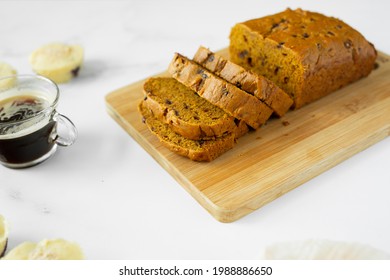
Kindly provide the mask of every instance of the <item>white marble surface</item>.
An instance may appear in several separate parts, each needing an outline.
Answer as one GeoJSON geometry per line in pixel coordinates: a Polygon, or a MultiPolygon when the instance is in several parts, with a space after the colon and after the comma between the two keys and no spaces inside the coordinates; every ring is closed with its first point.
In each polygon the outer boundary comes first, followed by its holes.
{"type": "Polygon", "coordinates": [[[104,99],[106,94],[118,88],[165,70],[175,50],[191,57],[200,44],[215,50],[228,46],[228,34],[234,23],[284,10],[288,5],[293,8],[300,7],[339,17],[359,30],[382,51],[390,53],[388,1],[379,0],[365,1],[276,1],[140,1],[134,1],[0,1],[0,60],[11,64],[21,73],[32,73],[27,58],[35,48],[52,41],[81,44],[86,50],[85,65],[79,77],[68,84],[59,85],[62,92],[59,111],[72,119],[78,127],[79,137],[74,146],[62,149],[50,160],[36,167],[23,170],[12,170],[0,166],[0,213],[7,218],[11,226],[9,244],[11,248],[23,241],[60,237],[78,242],[89,259],[253,259],[260,258],[265,247],[279,241],[314,239],[325,239],[363,243],[390,253],[390,138],[386,139],[351,158],[259,210],[229,225],[217,222],[161,167],[106,114],[104,99]]]}

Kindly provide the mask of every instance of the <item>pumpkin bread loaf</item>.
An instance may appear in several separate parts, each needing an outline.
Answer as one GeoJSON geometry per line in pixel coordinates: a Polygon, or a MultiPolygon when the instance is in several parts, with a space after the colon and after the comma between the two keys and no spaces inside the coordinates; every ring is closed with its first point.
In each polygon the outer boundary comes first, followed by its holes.
{"type": "Polygon", "coordinates": [[[374,67],[375,60],[377,55],[374,46],[370,43],[357,31],[338,19],[299,9],[294,10],[288,9],[286,11],[273,15],[236,24],[231,30],[229,52],[232,61],[270,79],[289,94],[294,100],[294,107],[299,108],[369,74],[374,67]]]}
{"type": "Polygon", "coordinates": [[[190,159],[196,161],[211,161],[233,147],[235,143],[235,139],[234,134],[230,134],[211,140],[192,140],[184,137],[174,132],[169,126],[169,125],[155,117],[151,111],[145,105],[143,100],[139,105],[138,109],[143,117],[143,120],[153,134],[157,136],[157,137],[163,145],[172,151],[182,156],[188,157],[190,159]]]}
{"type": "Polygon", "coordinates": [[[200,96],[190,89],[173,78],[163,77],[149,78],[144,84],[143,88],[145,96],[144,101],[145,106],[151,110],[156,118],[162,120],[169,125],[172,130],[185,137],[193,140],[208,139],[222,136],[226,134],[235,133],[237,139],[249,130],[245,122],[237,121],[221,109],[200,96]]]}
{"type": "Polygon", "coordinates": [[[264,77],[256,74],[224,58],[220,55],[214,53],[206,48],[201,46],[194,56],[193,60],[218,76],[235,85],[245,91],[257,97],[270,107],[280,117],[284,115],[289,109],[293,103],[293,101],[291,97],[271,81],[264,77]]]}
{"type": "Polygon", "coordinates": [[[265,104],[257,98],[243,91],[235,86],[220,78],[210,72],[193,61],[177,53],[176,53],[168,68],[168,72],[177,80],[193,90],[213,104],[219,107],[232,116],[240,120],[244,121],[250,126],[255,129],[259,128],[262,125],[268,120],[273,111],[265,104]]]}

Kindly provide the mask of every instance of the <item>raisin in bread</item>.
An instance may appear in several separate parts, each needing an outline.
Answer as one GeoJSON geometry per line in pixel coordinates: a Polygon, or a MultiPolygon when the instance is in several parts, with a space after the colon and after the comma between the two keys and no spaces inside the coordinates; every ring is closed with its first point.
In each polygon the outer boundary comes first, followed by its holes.
{"type": "Polygon", "coordinates": [[[295,108],[301,107],[369,74],[374,67],[375,60],[377,55],[374,46],[370,43],[357,31],[338,19],[320,14],[299,9],[294,10],[288,9],[286,11],[276,14],[236,24],[232,29],[230,35],[229,57],[234,62],[259,74],[263,75],[271,80],[284,90],[294,99],[295,108]]]}
{"type": "Polygon", "coordinates": [[[151,131],[160,141],[163,145],[172,151],[182,156],[188,157],[190,159],[196,161],[211,161],[230,149],[234,147],[235,141],[234,134],[230,134],[217,138],[214,140],[192,140],[184,137],[176,133],[164,122],[155,117],[151,111],[145,105],[143,100],[139,105],[138,109],[143,117],[143,120],[151,131]]]}
{"type": "Polygon", "coordinates": [[[173,131],[187,138],[195,140],[215,138],[228,134],[234,133],[237,138],[248,132],[248,128],[245,122],[237,121],[221,109],[200,96],[190,89],[173,78],[163,77],[154,77],[149,79],[144,83],[143,88],[145,96],[144,103],[153,113],[155,117],[167,123],[173,131]]]}
{"type": "Polygon", "coordinates": [[[289,109],[293,103],[292,98],[275,84],[263,76],[254,73],[224,58],[220,55],[214,53],[206,48],[201,46],[194,56],[193,60],[218,76],[235,85],[245,91],[257,97],[270,107],[279,117],[283,116],[289,109]]]}
{"type": "Polygon", "coordinates": [[[238,119],[244,121],[250,126],[255,129],[257,129],[267,121],[272,113],[272,110],[265,104],[257,98],[245,92],[210,72],[193,61],[177,53],[176,53],[168,68],[168,72],[177,80],[193,90],[213,104],[219,107],[229,114],[238,119]]]}

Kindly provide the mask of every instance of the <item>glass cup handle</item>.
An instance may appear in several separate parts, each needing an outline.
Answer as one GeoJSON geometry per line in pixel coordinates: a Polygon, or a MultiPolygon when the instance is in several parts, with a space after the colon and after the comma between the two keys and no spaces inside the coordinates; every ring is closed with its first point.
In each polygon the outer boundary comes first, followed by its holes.
{"type": "Polygon", "coordinates": [[[72,145],[75,141],[77,137],[77,130],[75,126],[71,120],[62,114],[56,113],[55,119],[57,122],[58,127],[57,128],[57,133],[54,140],[59,146],[63,146],[64,147],[72,145]]]}

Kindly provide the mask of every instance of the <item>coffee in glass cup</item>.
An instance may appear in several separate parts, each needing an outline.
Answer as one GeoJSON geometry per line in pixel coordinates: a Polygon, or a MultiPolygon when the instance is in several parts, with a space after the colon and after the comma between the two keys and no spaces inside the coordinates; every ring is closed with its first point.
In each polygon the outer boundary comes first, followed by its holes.
{"type": "Polygon", "coordinates": [[[50,80],[41,76],[35,75],[17,75],[0,78],[0,163],[11,168],[23,168],[35,165],[45,160],[55,153],[57,146],[68,146],[74,143],[77,136],[77,131],[73,123],[66,117],[58,113],[56,110],[59,98],[59,90],[56,84],[50,80]],[[65,127],[61,131],[61,135],[58,131],[59,126],[65,127]]]}

